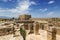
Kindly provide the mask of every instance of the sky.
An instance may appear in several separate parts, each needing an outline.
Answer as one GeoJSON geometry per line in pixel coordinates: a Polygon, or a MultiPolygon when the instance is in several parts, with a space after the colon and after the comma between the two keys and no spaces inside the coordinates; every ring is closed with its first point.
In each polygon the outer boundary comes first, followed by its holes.
{"type": "Polygon", "coordinates": [[[0,16],[13,17],[18,18],[20,16],[18,15],[24,14],[28,14],[32,15],[32,17],[36,18],[40,18],[53,17],[60,17],[60,0],[0,0],[0,16]]]}

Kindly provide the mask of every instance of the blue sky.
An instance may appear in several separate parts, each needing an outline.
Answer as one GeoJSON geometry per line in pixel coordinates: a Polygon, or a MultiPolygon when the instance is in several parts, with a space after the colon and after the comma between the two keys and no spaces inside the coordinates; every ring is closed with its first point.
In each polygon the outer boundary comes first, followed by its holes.
{"type": "Polygon", "coordinates": [[[31,14],[33,16],[31,17],[36,17],[40,18],[43,17],[41,18],[50,17],[60,17],[60,0],[0,0],[0,16],[14,17],[17,17],[21,14],[31,14]]]}

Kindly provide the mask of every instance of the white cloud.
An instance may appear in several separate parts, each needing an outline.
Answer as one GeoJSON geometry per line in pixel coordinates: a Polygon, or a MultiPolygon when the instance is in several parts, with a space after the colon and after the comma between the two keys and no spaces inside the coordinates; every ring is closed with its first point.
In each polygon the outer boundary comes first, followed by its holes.
{"type": "Polygon", "coordinates": [[[56,1],[49,1],[48,4],[52,4],[56,1]]]}
{"type": "Polygon", "coordinates": [[[46,15],[51,16],[55,13],[54,12],[50,12],[46,15]]]}
{"type": "Polygon", "coordinates": [[[37,4],[36,3],[32,1],[31,2],[28,0],[24,0],[26,1],[21,1],[23,2],[19,3],[17,9],[21,11],[21,12],[26,11],[28,11],[30,6],[33,5],[37,4]]]}
{"type": "Polygon", "coordinates": [[[44,12],[48,10],[47,8],[43,8],[45,9],[40,9],[41,12],[44,12]]]}
{"type": "Polygon", "coordinates": [[[29,13],[30,8],[28,8],[32,5],[33,5],[37,4],[33,1],[25,0],[21,1],[18,1],[18,6],[16,8],[10,9],[7,8],[7,9],[0,8],[0,13],[5,13],[9,12],[13,14],[16,13],[17,13],[18,16],[18,12],[20,14],[29,13]]]}

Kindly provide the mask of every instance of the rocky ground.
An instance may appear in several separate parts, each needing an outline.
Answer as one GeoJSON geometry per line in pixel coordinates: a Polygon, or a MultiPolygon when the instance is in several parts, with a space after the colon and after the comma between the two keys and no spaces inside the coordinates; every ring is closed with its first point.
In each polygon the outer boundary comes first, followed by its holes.
{"type": "MultiPolygon", "coordinates": [[[[39,30],[39,35],[31,34],[30,34],[26,36],[26,40],[47,40],[47,31],[43,30],[39,30]]],[[[14,37],[13,34],[8,34],[10,35],[0,36],[0,40],[23,40],[22,36],[14,37]]],[[[60,35],[56,35],[56,40],[60,40],[60,35]]]]}
{"type": "Polygon", "coordinates": [[[11,35],[0,36],[0,40],[23,40],[22,36],[18,37],[13,37],[13,34],[9,34],[11,35]]]}
{"type": "MultiPolygon", "coordinates": [[[[31,34],[30,34],[26,36],[26,40],[47,40],[47,32],[43,30],[39,30],[39,35],[31,34]]],[[[9,34],[11,35],[0,36],[0,40],[23,40],[22,36],[17,37],[13,37],[13,34],[9,34]]]]}
{"type": "Polygon", "coordinates": [[[47,40],[47,32],[43,30],[39,30],[39,34],[41,35],[37,35],[33,34],[27,35],[26,40],[47,40]]]}

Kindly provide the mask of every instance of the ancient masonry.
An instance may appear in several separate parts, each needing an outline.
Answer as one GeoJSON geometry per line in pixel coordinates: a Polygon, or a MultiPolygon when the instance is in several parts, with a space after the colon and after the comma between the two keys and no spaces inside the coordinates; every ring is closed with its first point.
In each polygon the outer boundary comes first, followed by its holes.
{"type": "MultiPolygon", "coordinates": [[[[60,27],[58,27],[54,25],[53,25],[47,21],[43,20],[32,20],[31,15],[29,15],[23,14],[25,15],[20,15],[18,19],[19,20],[10,21],[4,24],[4,26],[7,26],[5,27],[0,28],[0,40],[23,40],[23,39],[20,33],[20,28],[24,29],[26,32],[26,36],[32,34],[39,35],[41,39],[42,40],[60,40],[60,34],[59,30],[60,32],[60,27]]],[[[2,26],[3,26],[3,25],[2,24],[2,26]]],[[[37,40],[37,39],[36,38],[36,40],[37,40]]]]}

